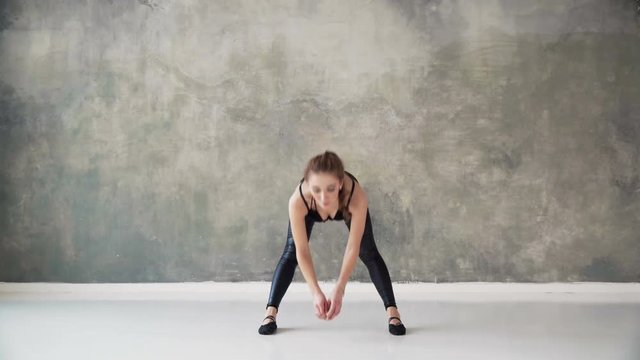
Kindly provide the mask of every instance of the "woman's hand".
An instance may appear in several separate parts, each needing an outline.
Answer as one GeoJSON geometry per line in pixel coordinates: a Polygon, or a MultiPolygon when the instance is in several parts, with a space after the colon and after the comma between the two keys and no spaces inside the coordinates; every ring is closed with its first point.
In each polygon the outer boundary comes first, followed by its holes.
{"type": "Polygon", "coordinates": [[[326,314],[329,307],[329,305],[324,294],[321,290],[318,290],[314,295],[314,308],[316,316],[320,319],[326,319],[326,314]]]}
{"type": "Polygon", "coordinates": [[[326,320],[331,320],[337,316],[340,312],[342,305],[342,301],[344,294],[344,288],[340,287],[341,286],[336,286],[330,296],[329,301],[329,309],[326,316],[326,320]]]}

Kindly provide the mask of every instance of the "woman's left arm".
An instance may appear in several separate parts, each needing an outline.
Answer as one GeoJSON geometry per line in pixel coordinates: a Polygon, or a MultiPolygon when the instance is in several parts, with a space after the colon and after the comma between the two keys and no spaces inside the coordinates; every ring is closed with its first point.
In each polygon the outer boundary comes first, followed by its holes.
{"type": "Polygon", "coordinates": [[[347,244],[340,273],[336,287],[339,287],[343,292],[352,272],[359,254],[360,246],[364,231],[366,220],[366,216],[368,208],[368,199],[365,192],[358,186],[355,190],[349,208],[352,214],[351,219],[350,230],[347,244]]]}
{"type": "Polygon", "coordinates": [[[327,312],[327,320],[331,320],[340,313],[342,305],[342,300],[346,285],[354,267],[359,254],[360,245],[364,232],[368,207],[368,200],[364,192],[359,186],[354,190],[354,194],[349,207],[351,214],[349,238],[347,244],[340,274],[336,285],[329,298],[329,308],[327,312]]]}

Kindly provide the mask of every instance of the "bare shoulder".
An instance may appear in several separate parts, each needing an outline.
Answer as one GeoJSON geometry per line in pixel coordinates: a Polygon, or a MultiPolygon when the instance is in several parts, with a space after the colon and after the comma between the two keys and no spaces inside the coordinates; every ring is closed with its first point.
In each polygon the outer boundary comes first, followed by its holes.
{"type": "Polygon", "coordinates": [[[353,189],[353,194],[351,200],[349,204],[349,211],[352,212],[360,210],[366,211],[368,204],[368,198],[365,189],[361,186],[359,182],[352,180],[354,188],[353,189]]]}
{"type": "Polygon", "coordinates": [[[298,184],[295,188],[289,199],[289,211],[291,216],[302,216],[306,215],[307,211],[307,207],[300,192],[299,188],[300,184],[298,184]]]}

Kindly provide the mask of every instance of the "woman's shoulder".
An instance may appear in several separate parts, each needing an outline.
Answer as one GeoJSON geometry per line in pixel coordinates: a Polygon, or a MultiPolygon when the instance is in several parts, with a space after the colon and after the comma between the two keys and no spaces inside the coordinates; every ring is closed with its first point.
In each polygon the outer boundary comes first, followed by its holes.
{"type": "Polygon", "coordinates": [[[352,189],[348,190],[353,193],[350,194],[351,198],[349,202],[349,210],[352,211],[361,208],[366,208],[368,205],[368,198],[365,189],[360,185],[359,181],[355,180],[354,182],[352,178],[352,189]]]}
{"type": "Polygon", "coordinates": [[[304,193],[306,189],[304,189],[304,184],[302,180],[300,180],[291,194],[289,200],[289,205],[290,209],[295,209],[296,211],[300,211],[305,214],[308,212],[308,200],[304,198],[304,193]]]}

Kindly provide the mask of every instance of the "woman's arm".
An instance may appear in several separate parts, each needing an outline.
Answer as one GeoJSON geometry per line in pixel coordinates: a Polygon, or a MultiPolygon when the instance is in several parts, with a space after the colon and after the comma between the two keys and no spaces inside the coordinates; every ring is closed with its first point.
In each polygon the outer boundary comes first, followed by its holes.
{"type": "Polygon", "coordinates": [[[366,216],[368,208],[368,199],[366,194],[356,182],[353,186],[356,186],[349,208],[352,214],[351,219],[350,230],[341,270],[336,286],[342,290],[344,290],[354,267],[359,254],[360,246],[364,231],[366,220],[366,216]]]}
{"type": "Polygon", "coordinates": [[[299,197],[292,196],[289,201],[289,213],[293,238],[296,250],[296,258],[297,260],[303,275],[313,295],[315,295],[319,292],[321,292],[314,269],[306,232],[306,227],[304,219],[306,208],[299,197]]]}

